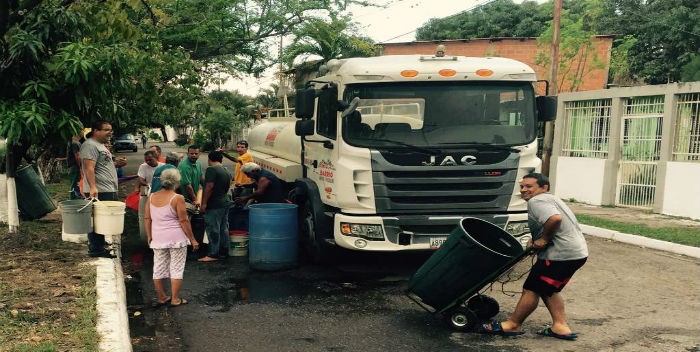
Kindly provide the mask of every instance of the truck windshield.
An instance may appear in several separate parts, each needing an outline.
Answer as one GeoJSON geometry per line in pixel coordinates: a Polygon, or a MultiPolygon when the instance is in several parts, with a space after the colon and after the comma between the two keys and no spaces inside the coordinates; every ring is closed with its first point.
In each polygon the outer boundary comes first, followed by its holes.
{"type": "Polygon", "coordinates": [[[356,112],[345,117],[343,124],[343,137],[349,144],[365,147],[397,148],[404,144],[419,147],[458,147],[462,145],[481,145],[512,146],[528,144],[536,138],[534,96],[532,85],[528,82],[421,82],[417,83],[390,83],[349,85],[344,92],[344,100],[349,102],[356,97],[361,98],[356,112]]]}

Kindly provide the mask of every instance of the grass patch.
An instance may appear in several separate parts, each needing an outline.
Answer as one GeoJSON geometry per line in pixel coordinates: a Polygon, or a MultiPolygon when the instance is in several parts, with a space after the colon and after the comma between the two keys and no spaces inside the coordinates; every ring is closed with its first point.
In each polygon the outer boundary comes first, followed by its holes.
{"type": "Polygon", "coordinates": [[[696,227],[670,227],[654,228],[640,224],[632,224],[603,219],[598,217],[584,214],[577,214],[576,216],[580,223],[584,224],[608,229],[624,233],[637,235],[675,243],[697,247],[700,247],[700,230],[696,227]]]}
{"type": "MultiPolygon", "coordinates": [[[[0,227],[0,278],[0,351],[98,351],[99,338],[96,329],[97,314],[96,310],[95,267],[88,264],[85,245],[61,242],[61,220],[51,216],[43,219],[32,221],[21,221],[18,233],[9,235],[6,226],[0,227]]],[[[47,189],[56,203],[68,198],[68,182],[47,184],[47,189]]]]}

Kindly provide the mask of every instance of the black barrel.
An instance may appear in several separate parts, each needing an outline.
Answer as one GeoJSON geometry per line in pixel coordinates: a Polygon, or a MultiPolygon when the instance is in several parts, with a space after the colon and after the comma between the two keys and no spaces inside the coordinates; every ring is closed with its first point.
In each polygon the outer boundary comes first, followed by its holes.
{"type": "Polygon", "coordinates": [[[477,218],[464,218],[452,232],[446,241],[418,270],[408,282],[408,295],[416,296],[424,306],[432,311],[442,311],[451,307],[466,294],[469,296],[478,292],[481,288],[494,279],[493,275],[502,272],[505,266],[513,266],[513,259],[524,253],[521,245],[515,238],[498,226],[477,218]]]}
{"type": "Polygon", "coordinates": [[[17,169],[15,179],[18,205],[22,218],[29,220],[38,219],[55,210],[56,206],[53,202],[46,188],[40,178],[31,165],[27,165],[17,169]]]}

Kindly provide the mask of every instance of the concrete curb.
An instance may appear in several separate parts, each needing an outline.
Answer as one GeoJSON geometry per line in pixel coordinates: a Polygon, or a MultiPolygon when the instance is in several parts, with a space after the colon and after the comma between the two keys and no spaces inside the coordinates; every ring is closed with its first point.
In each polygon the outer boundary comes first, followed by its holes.
{"type": "Polygon", "coordinates": [[[696,258],[700,258],[700,248],[696,247],[678,244],[645,237],[636,235],[623,233],[602,228],[581,224],[581,229],[585,234],[621,242],[648,248],[670,252],[696,258]]]}
{"type": "Polygon", "coordinates": [[[132,350],[129,327],[128,315],[126,305],[126,290],[121,263],[119,259],[98,258],[94,263],[96,270],[97,311],[98,315],[96,328],[100,337],[99,350],[106,352],[110,351],[131,352],[132,350]]]}

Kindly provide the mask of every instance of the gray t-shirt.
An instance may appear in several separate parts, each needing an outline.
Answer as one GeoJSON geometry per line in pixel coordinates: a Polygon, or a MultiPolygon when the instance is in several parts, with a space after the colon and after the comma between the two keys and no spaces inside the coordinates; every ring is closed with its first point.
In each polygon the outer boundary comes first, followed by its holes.
{"type": "MultiPolygon", "coordinates": [[[[81,159],[86,160],[91,160],[95,161],[95,181],[98,192],[118,192],[118,180],[115,166],[112,159],[112,155],[105,145],[90,138],[83,143],[80,149],[81,159]]],[[[90,193],[90,186],[86,179],[84,179],[83,186],[83,193],[90,193]]],[[[85,171],[85,163],[82,163],[83,175],[87,175],[85,171]]]]}
{"type": "Polygon", "coordinates": [[[588,257],[588,251],[585,239],[574,214],[566,204],[559,198],[549,193],[542,193],[532,198],[527,202],[528,206],[528,222],[534,240],[538,238],[542,235],[543,225],[551,216],[558,214],[562,216],[562,221],[549,246],[538,253],[538,258],[558,261],[582,259],[588,257]]]}

